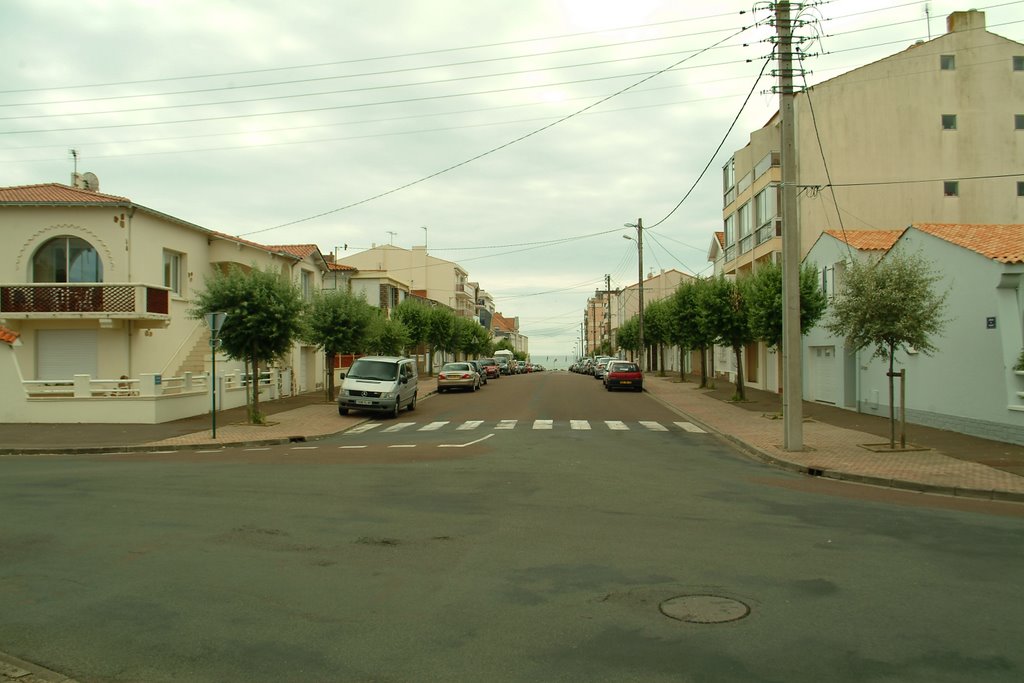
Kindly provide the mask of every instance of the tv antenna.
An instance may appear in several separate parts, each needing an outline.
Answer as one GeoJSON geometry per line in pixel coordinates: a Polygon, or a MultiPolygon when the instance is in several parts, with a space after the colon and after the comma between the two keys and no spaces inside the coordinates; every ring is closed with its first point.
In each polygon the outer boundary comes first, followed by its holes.
{"type": "Polygon", "coordinates": [[[387,231],[390,237],[389,242],[390,245],[393,245],[393,238],[399,233],[392,231],[387,231]]]}

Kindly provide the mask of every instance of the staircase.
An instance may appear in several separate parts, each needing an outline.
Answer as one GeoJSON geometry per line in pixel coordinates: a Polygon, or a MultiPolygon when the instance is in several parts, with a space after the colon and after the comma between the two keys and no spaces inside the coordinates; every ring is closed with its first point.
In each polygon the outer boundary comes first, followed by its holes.
{"type": "Polygon", "coordinates": [[[200,336],[195,342],[192,348],[182,361],[177,370],[174,376],[181,377],[186,372],[190,372],[196,375],[204,374],[207,371],[206,366],[210,358],[210,352],[209,339],[200,336]]]}

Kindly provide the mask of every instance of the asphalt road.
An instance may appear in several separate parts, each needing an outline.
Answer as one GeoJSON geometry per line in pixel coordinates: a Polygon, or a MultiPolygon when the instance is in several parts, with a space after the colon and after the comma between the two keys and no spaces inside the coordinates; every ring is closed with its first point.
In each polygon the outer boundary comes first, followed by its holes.
{"type": "Polygon", "coordinates": [[[0,458],[0,649],[83,681],[845,681],[1018,681],[1024,679],[1020,605],[1024,603],[1024,508],[880,490],[801,477],[747,459],[711,435],[688,431],[684,420],[644,394],[606,393],[594,379],[558,372],[494,380],[478,393],[434,396],[397,420],[373,420],[380,426],[310,444],[208,453],[0,458]],[[680,595],[696,619],[737,618],[721,623],[679,621],[680,595]]]}

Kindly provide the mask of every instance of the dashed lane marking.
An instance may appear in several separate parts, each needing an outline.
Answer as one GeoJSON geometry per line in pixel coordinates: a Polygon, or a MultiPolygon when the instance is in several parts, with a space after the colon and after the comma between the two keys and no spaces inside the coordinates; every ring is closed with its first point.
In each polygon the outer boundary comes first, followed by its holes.
{"type": "Polygon", "coordinates": [[[297,447],[293,447],[289,450],[315,450],[319,448],[318,446],[295,446],[297,447]]]}
{"type": "Polygon", "coordinates": [[[571,429],[576,430],[590,430],[591,428],[590,423],[586,420],[570,420],[570,425],[571,429]]]}
{"type": "Polygon", "coordinates": [[[364,449],[368,447],[365,445],[344,445],[337,447],[340,449],[364,449]]]}
{"type": "Polygon", "coordinates": [[[243,449],[246,451],[267,451],[271,449],[268,447],[262,447],[260,448],[251,448],[243,449]]]}
{"type": "Polygon", "coordinates": [[[518,420],[500,420],[494,429],[499,430],[510,430],[515,428],[517,424],[518,420]]]}
{"type": "Polygon", "coordinates": [[[549,430],[553,429],[553,420],[535,420],[533,424],[533,430],[549,430]]]}
{"type": "Polygon", "coordinates": [[[629,428],[624,422],[620,421],[605,421],[605,423],[609,429],[619,431],[629,430],[629,428]]]}
{"type": "Polygon", "coordinates": [[[639,424],[643,426],[652,431],[668,431],[668,428],[661,424],[657,422],[653,421],[639,421],[639,424]]]}
{"type": "Polygon", "coordinates": [[[481,438],[464,444],[439,444],[438,447],[441,448],[462,448],[479,443],[488,439],[494,436],[493,432],[481,438]]]}
{"type": "Polygon", "coordinates": [[[389,445],[388,448],[415,448],[417,444],[395,444],[393,445],[389,445]]]}
{"type": "Polygon", "coordinates": [[[706,431],[690,422],[674,422],[675,425],[690,433],[706,433],[706,431]]]}

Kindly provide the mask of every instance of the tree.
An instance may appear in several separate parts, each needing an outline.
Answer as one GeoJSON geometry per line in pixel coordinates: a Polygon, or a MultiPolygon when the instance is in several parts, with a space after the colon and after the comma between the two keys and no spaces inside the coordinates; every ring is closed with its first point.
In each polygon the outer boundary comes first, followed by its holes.
{"type": "Polygon", "coordinates": [[[689,349],[698,349],[701,354],[701,389],[708,385],[707,361],[708,350],[713,344],[716,336],[713,330],[708,326],[704,303],[709,283],[708,279],[695,279],[681,284],[673,296],[674,305],[672,309],[675,318],[672,323],[673,335],[680,346],[689,349]]]}
{"type": "Polygon", "coordinates": [[[427,330],[426,341],[429,347],[428,366],[428,373],[433,375],[433,356],[437,351],[450,352],[455,351],[455,315],[450,309],[439,306],[430,310],[427,320],[427,330]]]}
{"type": "Polygon", "coordinates": [[[872,356],[888,360],[890,431],[890,448],[895,448],[894,374],[894,354],[899,347],[910,347],[929,356],[937,349],[931,342],[932,336],[940,334],[946,323],[944,316],[948,292],[936,293],[934,287],[941,278],[920,254],[908,255],[896,249],[877,262],[865,262],[855,259],[847,263],[843,279],[832,308],[832,317],[825,326],[831,333],[844,338],[855,351],[874,346],[872,356]]]}
{"type": "Polygon", "coordinates": [[[247,272],[234,265],[225,272],[219,272],[206,282],[206,288],[197,295],[190,316],[201,319],[207,313],[222,311],[228,314],[220,335],[222,349],[230,358],[248,361],[252,368],[251,397],[249,420],[253,423],[262,423],[264,418],[259,409],[259,370],[261,362],[270,362],[285,354],[302,332],[302,315],[304,304],[297,288],[276,271],[251,270],[247,272]]]}
{"type": "Polygon", "coordinates": [[[635,316],[627,320],[619,326],[617,333],[617,342],[619,347],[634,353],[639,353],[640,349],[639,342],[639,318],[635,316]]]}
{"type": "Polygon", "coordinates": [[[744,278],[735,282],[720,276],[709,281],[705,303],[705,315],[710,329],[714,330],[718,341],[732,347],[736,363],[736,392],[732,400],[745,400],[742,354],[743,347],[755,340],[749,322],[749,308],[747,298],[747,284],[744,278]]]}
{"type": "MultiPolygon", "coordinates": [[[[755,337],[764,342],[770,348],[781,348],[783,333],[783,278],[781,265],[770,262],[759,266],[756,272],[747,280],[749,306],[750,326],[755,337]]],[[[805,334],[818,323],[827,308],[827,299],[819,284],[816,266],[812,264],[804,264],[800,273],[800,323],[801,335],[805,334]]]]}
{"type": "Polygon", "coordinates": [[[658,346],[658,376],[664,376],[665,361],[664,356],[664,346],[671,342],[671,320],[672,314],[670,301],[666,299],[653,301],[644,308],[644,332],[645,344],[658,346]]]}
{"type": "Polygon", "coordinates": [[[369,350],[380,355],[397,356],[402,355],[410,343],[410,336],[406,327],[402,322],[392,319],[388,319],[379,313],[373,320],[369,330],[367,343],[369,350]]]}
{"type": "Polygon", "coordinates": [[[409,347],[416,347],[427,342],[430,312],[431,308],[418,299],[408,298],[396,306],[392,314],[392,319],[402,323],[405,327],[409,337],[409,347]]]}
{"type": "Polygon", "coordinates": [[[359,353],[366,349],[370,329],[376,314],[374,308],[369,305],[363,297],[358,297],[342,290],[321,290],[315,293],[304,317],[303,340],[324,350],[328,372],[328,379],[326,391],[327,401],[334,401],[334,374],[333,370],[337,353],[359,353]]]}

